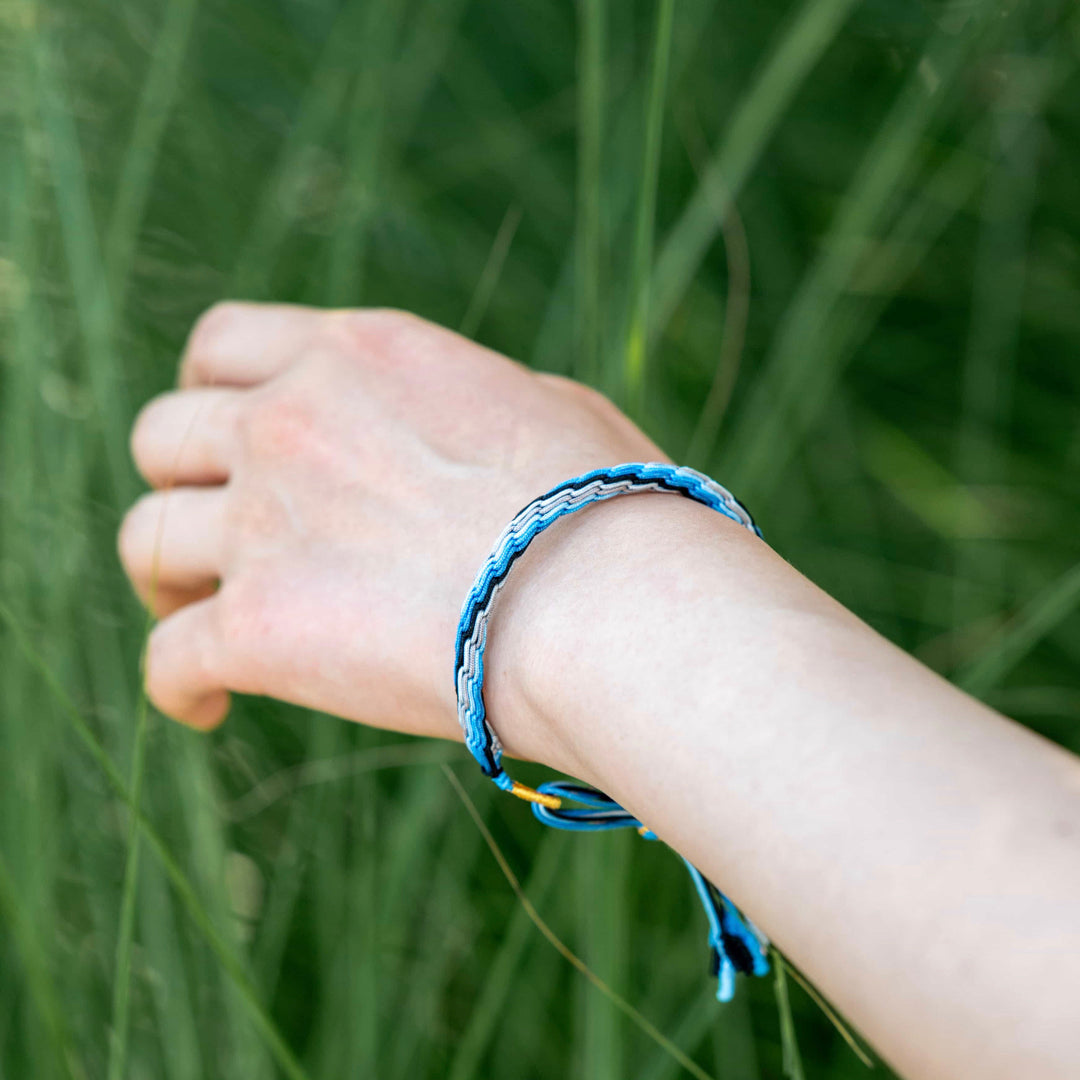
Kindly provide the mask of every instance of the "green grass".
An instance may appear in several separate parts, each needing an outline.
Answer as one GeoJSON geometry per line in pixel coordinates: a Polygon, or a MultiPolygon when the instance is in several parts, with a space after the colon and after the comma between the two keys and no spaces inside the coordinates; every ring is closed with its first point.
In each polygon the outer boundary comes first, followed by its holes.
{"type": "Polygon", "coordinates": [[[469,1077],[671,1080],[697,1070],[724,1080],[847,1079],[866,1070],[790,968],[718,1007],[705,970],[703,917],[671,853],[628,836],[570,837],[542,832],[525,809],[498,800],[457,747],[413,742],[261,700],[240,700],[227,727],[206,739],[140,712],[139,657],[146,622],[116,566],[114,530],[139,485],[127,455],[127,432],[138,404],[171,384],[182,339],[198,311],[221,296],[409,307],[540,368],[578,375],[617,396],[669,453],[713,472],[745,496],[776,548],[890,638],[1047,736],[1080,751],[1080,582],[1074,536],[1080,528],[1080,211],[1073,179],[1080,164],[1079,19],[1061,3],[655,0],[654,4],[542,0],[280,0],[6,0],[0,17],[0,1078],[469,1077]],[[450,765],[544,925],[618,997],[603,992],[537,929],[440,766],[450,765]]]}

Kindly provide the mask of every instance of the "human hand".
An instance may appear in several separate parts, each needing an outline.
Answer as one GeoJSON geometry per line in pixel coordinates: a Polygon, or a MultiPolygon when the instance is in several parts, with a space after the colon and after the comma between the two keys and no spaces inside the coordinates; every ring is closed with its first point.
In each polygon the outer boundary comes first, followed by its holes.
{"type": "MultiPolygon", "coordinates": [[[[146,675],[149,697],[164,713],[199,729],[214,728],[227,714],[230,691],[268,695],[366,723],[416,733],[458,738],[452,675],[453,644],[462,601],[498,533],[523,505],[564,478],[627,460],[665,460],[663,453],[604,397],[568,379],[533,372],[452,332],[405,313],[386,310],[323,311],[289,306],[223,302],[197,321],[181,362],[180,389],[155,398],[142,411],[132,433],[132,451],[140,472],[155,489],[128,512],[118,537],[122,562],[138,593],[161,617],[148,642],[146,675]]],[[[508,749],[528,753],[527,740],[502,732],[508,749]]]]}

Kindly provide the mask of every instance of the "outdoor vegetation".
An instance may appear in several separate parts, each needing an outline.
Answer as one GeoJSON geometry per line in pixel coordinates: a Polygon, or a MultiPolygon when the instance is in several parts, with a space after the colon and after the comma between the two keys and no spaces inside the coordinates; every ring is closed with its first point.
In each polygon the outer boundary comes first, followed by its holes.
{"type": "Polygon", "coordinates": [[[202,308],[223,297],[409,308],[536,367],[585,379],[613,397],[675,458],[710,472],[749,504],[769,541],[796,566],[925,663],[1052,739],[1080,750],[1080,82],[1080,16],[1065,0],[140,0],[0,0],[0,1080],[258,1080],[273,1077],[496,1080],[671,1080],[693,1074],[725,1080],[860,1078],[867,1069],[795,975],[742,982],[732,1005],[714,1001],[703,915],[678,859],[633,835],[569,836],[542,830],[524,805],[498,795],[458,746],[412,741],[263,700],[238,700],[228,724],[208,737],[169,724],[141,700],[138,656],[148,625],[116,562],[115,531],[140,486],[127,452],[128,429],[140,403],[171,385],[186,332],[202,308]],[[494,856],[465,802],[470,798],[543,922],[656,1031],[621,1010],[540,933],[494,856]]]}

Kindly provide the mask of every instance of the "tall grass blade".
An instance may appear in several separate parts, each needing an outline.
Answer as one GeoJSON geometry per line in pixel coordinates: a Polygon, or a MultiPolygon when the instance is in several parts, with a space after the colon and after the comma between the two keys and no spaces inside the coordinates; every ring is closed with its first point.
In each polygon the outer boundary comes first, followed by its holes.
{"type": "MultiPolygon", "coordinates": [[[[573,856],[577,920],[580,927],[580,953],[592,971],[602,972],[605,983],[618,991],[627,984],[631,935],[628,907],[630,851],[634,838],[628,831],[588,838],[574,847],[573,856]]],[[[583,1076],[597,1080],[620,1080],[626,1073],[626,1037],[621,1015],[605,997],[591,993],[588,987],[581,986],[579,1016],[579,1042],[583,1076]]]]}
{"type": "MultiPolygon", "coordinates": [[[[1016,351],[1021,332],[1031,219],[1036,198],[1040,153],[1044,144],[1042,110],[1052,78],[1052,60],[1026,54],[1010,57],[988,131],[992,164],[982,196],[980,232],[973,274],[971,316],[962,370],[961,414],[955,441],[954,458],[957,475],[965,483],[992,483],[1004,473],[1015,376],[1016,351]]],[[[1002,596],[1007,591],[1007,553],[997,544],[959,542],[955,550],[957,579],[975,577],[994,582],[1002,596]]],[[[976,617],[959,589],[954,591],[954,625],[961,628],[976,617]]]]}
{"type": "Polygon", "coordinates": [[[576,263],[577,328],[574,375],[587,382],[597,382],[600,373],[603,306],[603,231],[601,213],[603,194],[603,151],[606,86],[605,56],[606,48],[606,0],[580,0],[577,6],[577,55],[578,105],[576,263]]]}
{"type": "Polygon", "coordinates": [[[307,1075],[260,1002],[240,960],[235,956],[212,921],[196,891],[161,837],[134,802],[123,777],[102,746],[92,729],[42,658],[7,604],[0,600],[0,617],[8,627],[24,656],[41,677],[50,694],[70,721],[81,742],[101,769],[110,786],[140,825],[144,839],[148,842],[172,883],[175,890],[193,923],[203,936],[234,985],[254,1026],[262,1036],[282,1071],[291,1080],[307,1080],[307,1075]]]}
{"type": "MultiPolygon", "coordinates": [[[[516,977],[522,967],[523,959],[530,941],[529,929],[531,922],[524,908],[519,905],[515,910],[498,951],[487,973],[481,992],[472,1005],[469,1021],[456,1041],[453,1059],[448,1072],[448,1080],[467,1080],[478,1075],[484,1054],[498,1028],[503,1007],[516,977]]],[[[550,836],[542,843],[524,890],[538,903],[543,903],[555,884],[564,852],[563,837],[550,836]]]]}
{"type": "Polygon", "coordinates": [[[816,259],[787,310],[763,370],[733,432],[728,459],[732,484],[741,492],[768,493],[824,399],[818,390],[828,374],[835,379],[835,366],[811,365],[806,357],[831,331],[833,314],[888,213],[911,178],[918,161],[922,138],[947,97],[946,92],[999,9],[987,0],[969,7],[966,31],[938,30],[882,125],[848,189],[816,259]],[[933,71],[935,78],[927,82],[925,71],[933,71]]]}
{"type": "Polygon", "coordinates": [[[994,642],[977,658],[956,673],[954,680],[958,686],[976,696],[984,696],[1001,680],[1044,638],[1072,614],[1080,602],[1080,563],[1068,570],[1025,605],[1009,623],[994,642]]]}
{"type": "MultiPolygon", "coordinates": [[[[122,1080],[127,1072],[132,949],[134,940],[137,898],[140,873],[140,846],[141,832],[138,814],[132,811],[129,818],[127,844],[128,850],[124,873],[114,973],[114,988],[110,1037],[110,1049],[107,1070],[108,1080],[122,1080]]],[[[147,736],[149,721],[149,704],[144,684],[138,700],[129,786],[131,803],[136,812],[141,810],[147,736]]]]}
{"type": "Polygon", "coordinates": [[[806,0],[741,102],[736,107],[720,148],[706,167],[695,193],[665,239],[653,273],[652,333],[659,333],[671,318],[727,214],[729,205],[738,195],[792,99],[829,44],[833,41],[858,0],[806,0]]]}
{"type": "Polygon", "coordinates": [[[507,210],[497,232],[487,259],[459,329],[465,337],[474,337],[485,315],[499,280],[514,237],[521,221],[523,211],[520,205],[514,203],[507,210]]]}
{"type": "Polygon", "coordinates": [[[675,0],[660,0],[657,10],[651,73],[646,99],[645,136],[631,265],[629,318],[624,350],[624,400],[633,415],[641,416],[644,398],[648,344],[649,308],[657,193],[675,4],[675,0]]]}
{"type": "MultiPolygon", "coordinates": [[[[735,385],[741,361],[749,312],[751,285],[751,269],[749,245],[743,221],[734,200],[729,200],[720,227],[723,235],[727,274],[722,333],[714,374],[685,453],[686,460],[692,464],[697,463],[706,468],[735,385]]],[[[683,114],[681,126],[684,140],[699,183],[706,163],[705,139],[692,107],[683,114]]]]}
{"type": "Polygon", "coordinates": [[[818,1007],[862,1063],[868,1068],[874,1068],[874,1062],[844,1022],[812,985],[790,962],[785,959],[786,970],[799,984],[818,1007]]]}
{"type": "Polygon", "coordinates": [[[516,896],[531,921],[557,952],[650,1038],[671,1055],[683,1069],[699,1080],[711,1080],[708,1073],[695,1062],[678,1046],[588,967],[555,933],[541,916],[525,893],[520,883],[483,819],[458,778],[448,766],[443,765],[443,771],[477,827],[516,896]]]}
{"type": "Polygon", "coordinates": [[[356,69],[353,58],[370,6],[360,0],[345,0],[323,45],[322,53],[282,148],[258,199],[234,273],[236,286],[242,296],[263,299],[271,288],[272,274],[279,251],[304,207],[305,181],[312,166],[313,156],[325,142],[345,103],[356,69]]]}
{"type": "Polygon", "coordinates": [[[64,79],[47,24],[40,24],[26,33],[31,37],[42,132],[47,149],[57,211],[71,282],[74,304],[83,343],[84,362],[109,471],[113,494],[118,502],[126,502],[134,490],[133,473],[128,460],[126,430],[131,413],[123,383],[116,378],[114,317],[90,196],[87,177],[64,79]]]}
{"type": "Polygon", "coordinates": [[[424,742],[411,741],[361,749],[350,753],[318,759],[312,759],[276,772],[255,784],[250,790],[225,805],[221,811],[231,822],[243,822],[268,809],[279,801],[313,785],[326,784],[377,771],[412,766],[435,765],[460,759],[462,752],[460,746],[442,741],[424,742]]]}
{"type": "Polygon", "coordinates": [[[780,1027],[783,1075],[790,1080],[806,1080],[796,1036],[786,977],[787,968],[783,957],[774,949],[772,953],[775,972],[774,991],[778,1010],[780,1027]]]}
{"type": "Polygon", "coordinates": [[[105,262],[112,302],[118,315],[122,312],[131,275],[140,227],[150,193],[154,170],[163,136],[178,94],[181,73],[199,0],[170,0],[149,61],[117,187],[105,242],[105,262]]]}
{"type": "Polygon", "coordinates": [[[325,300],[333,307],[359,303],[362,296],[364,254],[371,222],[381,199],[380,178],[386,156],[383,151],[387,101],[391,94],[395,67],[391,61],[397,51],[398,28],[406,10],[403,4],[369,4],[365,13],[354,51],[356,71],[353,90],[346,107],[347,144],[344,169],[330,232],[325,300]]]}
{"type": "Polygon", "coordinates": [[[11,939],[20,949],[31,997],[50,1036],[50,1043],[61,1071],[74,1080],[83,1080],[86,1074],[73,1056],[70,1042],[57,996],[38,942],[18,904],[14,882],[0,850],[0,920],[8,924],[11,939]]]}
{"type": "MultiPolygon", "coordinates": [[[[729,1006],[719,1006],[712,995],[703,992],[687,1008],[680,1010],[677,1024],[671,1036],[676,1045],[687,1047],[699,1046],[713,1030],[724,1026],[724,1016],[729,1006]]],[[[636,1080],[675,1080],[680,1070],[679,1064],[658,1047],[636,1075],[636,1080]]],[[[752,1071],[745,1071],[734,1074],[746,1080],[754,1080],[752,1071]]],[[[718,1068],[716,1075],[722,1080],[728,1075],[718,1068]]]]}

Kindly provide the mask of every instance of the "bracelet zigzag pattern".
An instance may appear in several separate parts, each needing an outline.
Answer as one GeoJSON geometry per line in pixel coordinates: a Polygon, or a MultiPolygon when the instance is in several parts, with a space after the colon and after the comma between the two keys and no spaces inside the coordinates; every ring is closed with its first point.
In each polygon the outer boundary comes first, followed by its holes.
{"type": "MultiPolygon", "coordinates": [[[[521,510],[502,533],[480,571],[463,607],[456,640],[455,679],[459,719],[467,746],[485,774],[501,788],[530,802],[537,819],[550,826],[573,831],[597,831],[631,826],[647,839],[657,839],[654,833],[612,799],[594,788],[568,781],[549,782],[534,790],[512,779],[502,766],[503,748],[488,719],[482,695],[487,629],[494,603],[516,560],[522,555],[532,540],[558,519],[594,503],[622,495],[646,492],[665,492],[689,498],[710,507],[756,534],[762,535],[747,510],[721,485],[693,469],[660,463],[631,463],[595,470],[562,483],[521,510]]],[[[708,918],[711,971],[718,979],[717,999],[728,1002],[734,993],[736,972],[763,976],[768,972],[767,939],[697,868],[684,859],[708,918]]]]}

